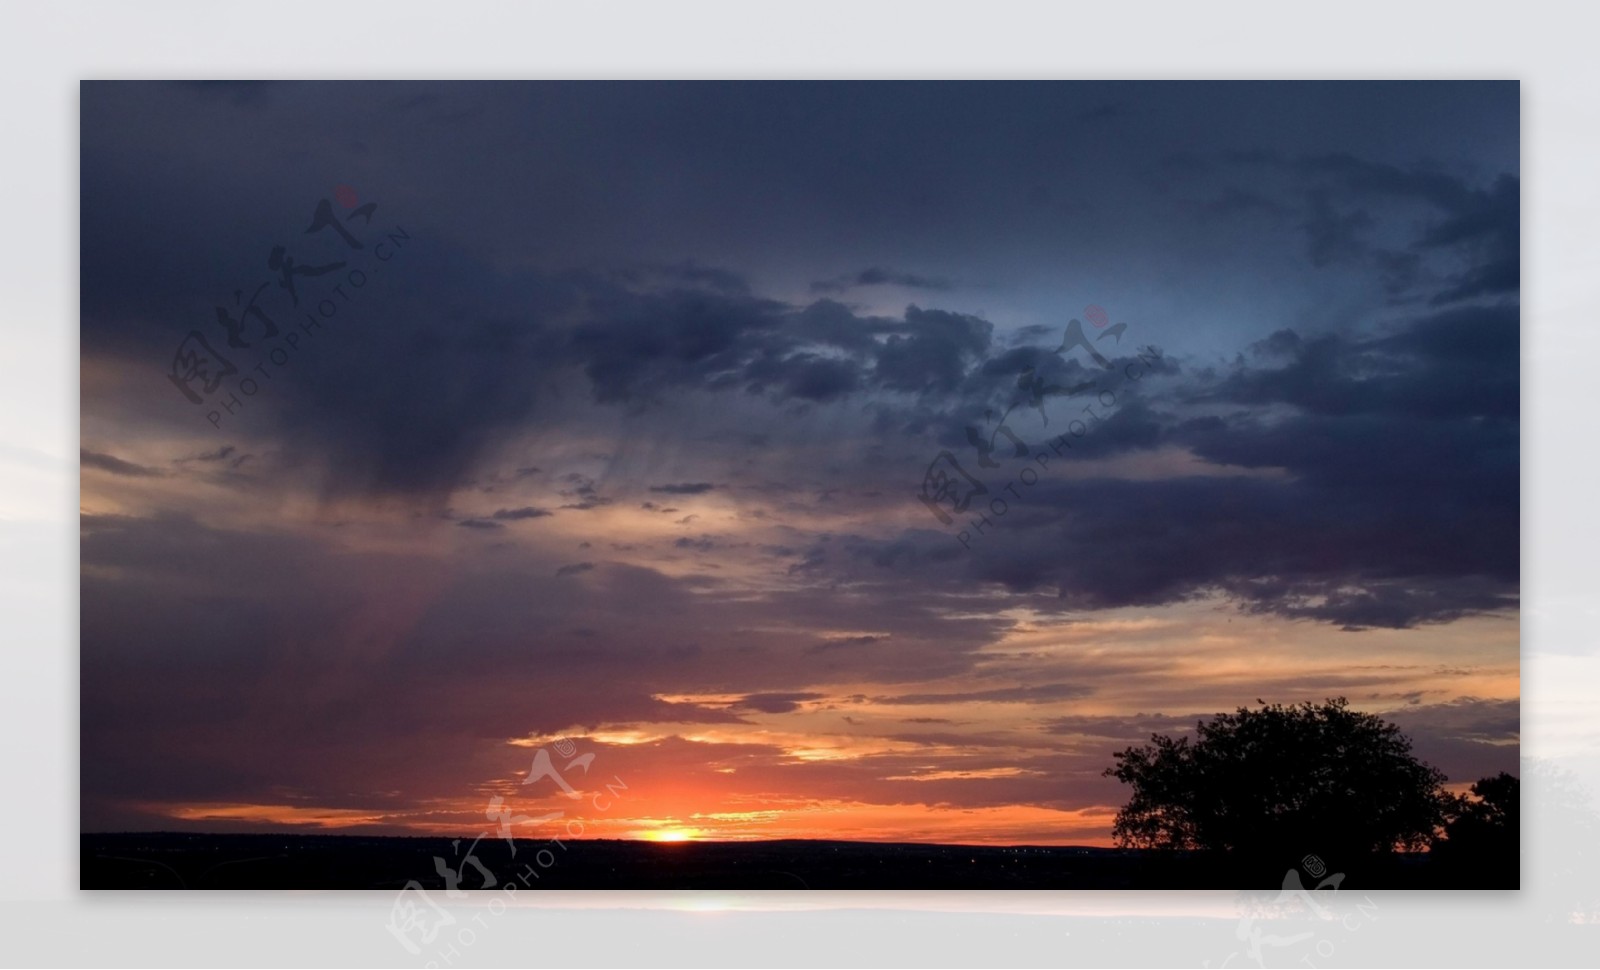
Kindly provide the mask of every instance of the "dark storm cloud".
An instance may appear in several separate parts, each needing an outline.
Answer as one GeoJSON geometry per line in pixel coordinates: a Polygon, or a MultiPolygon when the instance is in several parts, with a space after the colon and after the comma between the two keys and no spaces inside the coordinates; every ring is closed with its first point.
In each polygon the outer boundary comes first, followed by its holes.
{"type": "MultiPolygon", "coordinates": [[[[1453,487],[1451,473],[1471,469],[1458,457],[1458,463],[1433,465],[1414,493],[1397,495],[1391,482],[1353,482],[1346,487],[1327,480],[1281,481],[1204,477],[1149,481],[1093,480],[1040,486],[982,543],[974,543],[970,560],[946,560],[956,573],[1022,590],[1055,588],[1067,609],[1088,609],[1176,602],[1213,592],[1225,592],[1253,611],[1322,620],[1348,627],[1401,627],[1516,607],[1517,563],[1514,514],[1515,482],[1489,480],[1495,491],[1439,502],[1436,490],[1453,487]],[[1484,522],[1484,532],[1463,538],[1461,521],[1484,522]]],[[[1368,437],[1333,455],[1324,455],[1331,477],[1347,478],[1348,462],[1381,462],[1368,437]]],[[[927,539],[922,550],[908,549],[904,569],[937,568],[937,541],[927,539]]],[[[898,561],[889,548],[872,545],[874,560],[886,565],[898,561]]],[[[1307,441],[1314,432],[1304,429],[1284,431],[1284,438],[1307,441]]]]}
{"type": "Polygon", "coordinates": [[[1249,405],[1289,403],[1313,415],[1341,417],[1391,414],[1434,419],[1485,417],[1515,421],[1520,407],[1518,363],[1520,311],[1516,305],[1458,307],[1415,319],[1386,337],[1356,338],[1334,334],[1305,338],[1293,331],[1281,331],[1252,348],[1259,366],[1242,369],[1202,396],[1249,405]]]}
{"type": "Polygon", "coordinates": [[[572,353],[592,383],[597,402],[645,404],[670,388],[691,387],[769,394],[776,400],[829,401],[856,391],[883,390],[914,394],[950,393],[956,389],[989,346],[992,324],[970,315],[908,307],[902,319],[862,318],[838,304],[825,301],[799,309],[768,300],[700,291],[615,294],[610,301],[592,301],[596,316],[573,331],[572,353]]]}
{"type": "Polygon", "coordinates": [[[988,349],[993,325],[974,316],[937,310],[925,310],[912,306],[907,309],[905,332],[889,335],[877,356],[875,375],[884,388],[912,393],[952,390],[960,383],[970,365],[977,363],[988,349]]]}
{"type": "MultiPolygon", "coordinates": [[[[1177,447],[1209,463],[1257,473],[1249,477],[1176,474],[1152,479],[1056,477],[1035,461],[1038,483],[1008,495],[1004,520],[979,503],[947,533],[911,529],[894,538],[845,537],[812,547],[793,569],[804,574],[856,576],[885,572],[955,586],[978,579],[1020,592],[1053,588],[1068,609],[1152,606],[1222,592],[1250,611],[1333,623],[1346,628],[1403,627],[1516,608],[1519,582],[1518,308],[1514,305],[1463,306],[1422,314],[1375,336],[1272,334],[1224,372],[1164,369],[1139,388],[1122,388],[1124,401],[1055,464],[1177,447]],[[955,529],[980,538],[964,546],[952,537],[955,529]],[[1190,417],[1197,405],[1218,413],[1190,417]]],[[[1047,450],[1038,436],[1019,460],[999,438],[997,484],[1015,480],[1022,463],[1047,450]]],[[[1036,351],[1018,348],[991,361],[999,371],[1044,363],[1036,351]]],[[[972,454],[955,425],[940,436],[953,452],[972,454]]]]}
{"type": "Polygon", "coordinates": [[[1309,212],[1302,227],[1308,236],[1312,263],[1320,267],[1339,260],[1373,257],[1395,289],[1405,289],[1416,277],[1416,258],[1431,253],[1458,253],[1463,260],[1428,298],[1433,305],[1516,293],[1520,285],[1520,178],[1508,173],[1499,175],[1485,188],[1443,171],[1376,162],[1344,153],[1288,158],[1267,151],[1234,157],[1239,164],[1280,166],[1313,183],[1306,191],[1309,212]],[[1429,209],[1429,221],[1421,235],[1409,241],[1404,251],[1375,248],[1366,238],[1377,223],[1363,206],[1392,201],[1415,203],[1429,209]],[[1329,185],[1339,187],[1352,201],[1341,209],[1333,200],[1329,185]]]}
{"type": "Polygon", "coordinates": [[[251,415],[252,420],[276,417],[290,455],[322,467],[329,492],[337,494],[389,493],[438,496],[469,481],[477,466],[500,442],[537,417],[551,386],[551,347],[561,342],[544,321],[575,299],[570,285],[538,276],[505,279],[439,253],[415,252],[406,255],[431,264],[407,271],[415,274],[368,284],[387,288],[348,311],[354,319],[296,360],[292,386],[279,388],[272,415],[251,415]]]}
{"type": "Polygon", "coordinates": [[[1423,246],[1440,247],[1482,245],[1485,254],[1466,272],[1453,281],[1453,286],[1434,296],[1433,302],[1439,304],[1481,296],[1515,293],[1520,287],[1520,179],[1502,174],[1490,190],[1474,193],[1445,220],[1431,228],[1422,241],[1423,246]]]}
{"type": "Polygon", "coordinates": [[[772,301],[735,297],[710,292],[677,290],[657,293],[614,292],[598,305],[594,320],[578,327],[572,337],[574,349],[594,387],[597,401],[614,402],[647,397],[665,387],[684,385],[734,386],[750,362],[781,350],[775,335],[782,307],[772,301]]]}
{"type": "Polygon", "coordinates": [[[800,338],[813,343],[859,353],[869,351],[875,346],[878,335],[892,332],[894,324],[885,318],[862,318],[845,305],[829,299],[820,299],[804,308],[795,318],[794,327],[800,338]]]}
{"type": "MultiPolygon", "coordinates": [[[[559,280],[529,274],[512,281],[415,235],[409,252],[395,257],[387,275],[366,284],[356,300],[318,330],[298,333],[303,314],[274,306],[273,318],[300,342],[285,366],[253,374],[256,358],[244,351],[222,350],[263,389],[248,399],[231,383],[222,390],[244,400],[242,411],[224,419],[233,431],[278,435],[290,463],[320,468],[327,493],[341,498],[375,491],[439,496],[461,482],[504,435],[531,418],[548,381],[547,351],[553,340],[539,321],[568,305],[574,290],[559,280]]],[[[185,330],[180,320],[209,333],[216,306],[232,306],[235,287],[267,277],[265,251],[280,231],[270,219],[255,236],[237,229],[239,203],[224,198],[197,206],[157,180],[131,187],[128,175],[90,162],[85,167],[84,318],[86,354],[114,354],[120,366],[148,369],[159,380],[185,330]],[[198,210],[225,227],[216,239],[205,239],[198,210]],[[131,221],[141,225],[137,234],[119,231],[131,221]],[[194,260],[184,254],[227,254],[194,260]]],[[[132,403],[140,411],[184,417],[198,430],[209,428],[203,407],[190,407],[167,386],[172,399],[141,397],[132,403]]],[[[317,196],[308,193],[283,204],[299,233],[317,196]]],[[[219,330],[208,334],[214,347],[227,348],[219,330]]],[[[391,212],[380,203],[379,220],[391,212]]]]}
{"type": "MultiPolygon", "coordinates": [[[[827,300],[803,308],[755,295],[743,273],[691,259],[635,262],[633,269],[546,273],[492,269],[444,230],[436,230],[407,272],[407,284],[361,312],[367,332],[327,339],[272,402],[249,416],[279,430],[292,457],[320,468],[329,493],[391,492],[439,495],[470,477],[473,467],[514,431],[540,421],[566,367],[582,371],[597,401],[642,406],[687,387],[754,392],[782,401],[824,403],[869,393],[951,394],[990,350],[994,327],[974,315],[910,307],[900,320],[861,316],[827,300]]],[[[173,320],[203,321],[251,273],[259,273],[267,244],[301,232],[314,193],[272,187],[270,217],[251,230],[242,215],[264,211],[207,184],[173,178],[151,159],[155,144],[111,150],[109,136],[139,120],[171,137],[196,98],[165,104],[156,87],[87,98],[84,178],[85,333],[90,350],[136,344],[159,360],[182,332],[173,320]]],[[[1383,199],[1412,199],[1441,213],[1416,245],[1433,250],[1491,247],[1488,263],[1459,275],[1440,297],[1465,288],[1477,292],[1506,276],[1499,265],[1515,260],[1516,179],[1508,177],[1486,191],[1450,176],[1342,155],[1262,151],[1251,156],[1315,184],[1308,188],[1325,206],[1317,246],[1332,256],[1360,242],[1339,228],[1383,199]]],[[[1150,114],[1135,86],[1123,96],[1011,87],[1010,92],[1048,113],[1060,97],[1059,116],[1120,125],[1150,114]]],[[[684,112],[688,103],[743,119],[752,105],[739,89],[705,86],[663,92],[663,112],[684,112]]],[[[632,116],[627,88],[593,86],[567,92],[594,99],[596,132],[632,116]]],[[[844,88],[767,86],[762,97],[782,112],[844,99],[844,88]]],[[[881,86],[849,107],[850,117],[866,117],[903,97],[921,107],[924,93],[905,86],[881,86]]],[[[940,278],[876,265],[843,278],[865,285],[891,282],[928,288],[940,278]]],[[[506,88],[454,86],[389,101],[438,104],[477,90],[481,105],[498,104],[506,88]]],[[[875,130],[901,157],[913,130],[901,107],[894,126],[875,130]]],[[[786,136],[755,124],[756,149],[790,161],[786,136]]],[[[987,102],[952,86],[945,108],[983,116],[987,102]]],[[[406,199],[381,200],[378,218],[410,223],[406,199]]],[[[305,93],[290,85],[274,89],[268,108],[281,111],[305,93]]],[[[1332,91],[1304,85],[1301,96],[1321,99],[1332,91]]]]}
{"type": "Polygon", "coordinates": [[[860,389],[864,383],[861,367],[852,361],[799,351],[780,359],[769,358],[752,363],[746,372],[752,390],[772,392],[778,400],[790,398],[818,402],[835,399],[860,389]]]}

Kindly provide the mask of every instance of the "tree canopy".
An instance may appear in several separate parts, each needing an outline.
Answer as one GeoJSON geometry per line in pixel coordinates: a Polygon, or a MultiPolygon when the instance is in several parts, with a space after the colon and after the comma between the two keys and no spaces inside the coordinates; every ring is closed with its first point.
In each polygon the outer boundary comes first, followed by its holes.
{"type": "Polygon", "coordinates": [[[1374,715],[1353,711],[1342,696],[1320,704],[1264,705],[1258,709],[1243,708],[1197,723],[1194,739],[1152,735],[1151,743],[1115,753],[1116,764],[1104,772],[1133,787],[1131,798],[1115,817],[1114,838],[1124,847],[1197,849],[1289,859],[1316,853],[1328,858],[1422,849],[1431,845],[1457,803],[1444,789],[1445,775],[1413,755],[1410,742],[1397,727],[1374,715]]]}
{"type": "Polygon", "coordinates": [[[1470,794],[1456,800],[1445,828],[1445,837],[1433,850],[1442,871],[1459,886],[1490,886],[1503,889],[1519,883],[1520,842],[1520,781],[1514,776],[1502,772],[1494,776],[1481,779],[1470,786],[1470,794]]]}

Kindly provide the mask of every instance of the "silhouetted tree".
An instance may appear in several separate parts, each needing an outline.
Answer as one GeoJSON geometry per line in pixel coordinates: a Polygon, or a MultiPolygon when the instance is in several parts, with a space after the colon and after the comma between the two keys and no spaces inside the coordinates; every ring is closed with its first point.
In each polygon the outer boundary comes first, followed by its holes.
{"type": "Polygon", "coordinates": [[[1497,775],[1479,780],[1470,787],[1470,796],[1454,798],[1442,841],[1433,847],[1432,857],[1441,875],[1459,887],[1516,888],[1519,884],[1520,842],[1520,783],[1515,776],[1502,772],[1497,775]]]}
{"type": "Polygon", "coordinates": [[[1153,735],[1151,744],[1115,753],[1117,764],[1104,772],[1131,786],[1133,795],[1115,818],[1114,837],[1122,846],[1209,850],[1256,862],[1290,866],[1307,854],[1317,854],[1338,867],[1354,859],[1430,846],[1446,820],[1453,799],[1443,790],[1444,774],[1412,755],[1410,741],[1392,723],[1350,709],[1344,697],[1318,704],[1264,705],[1258,710],[1245,708],[1198,723],[1194,738],[1153,735]]]}
{"type": "Polygon", "coordinates": [[[1453,816],[1446,826],[1445,834],[1447,839],[1458,844],[1478,840],[1515,840],[1519,830],[1520,796],[1518,779],[1504,771],[1492,777],[1481,779],[1470,786],[1471,797],[1458,798],[1453,816]]]}

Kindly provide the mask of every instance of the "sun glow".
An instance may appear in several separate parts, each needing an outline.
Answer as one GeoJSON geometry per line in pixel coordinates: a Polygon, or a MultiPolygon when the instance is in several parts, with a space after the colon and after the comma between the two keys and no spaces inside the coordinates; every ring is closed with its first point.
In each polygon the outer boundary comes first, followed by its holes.
{"type": "Polygon", "coordinates": [[[673,843],[690,841],[694,837],[690,830],[683,829],[663,829],[654,830],[641,834],[644,840],[656,842],[673,843]]]}

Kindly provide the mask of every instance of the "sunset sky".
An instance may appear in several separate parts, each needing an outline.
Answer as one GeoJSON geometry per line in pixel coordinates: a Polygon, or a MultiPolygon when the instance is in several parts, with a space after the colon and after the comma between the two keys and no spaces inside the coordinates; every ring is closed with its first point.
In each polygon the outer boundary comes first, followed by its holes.
{"type": "Polygon", "coordinates": [[[1115,751],[1237,706],[1341,697],[1398,723],[1455,787],[1517,765],[1519,730],[1519,92],[1516,83],[1318,84],[86,84],[81,99],[81,828],[476,835],[492,798],[529,819],[517,834],[653,838],[817,838],[1104,845],[1127,789],[1101,774],[1115,751]],[[944,521],[920,498],[931,466],[975,497],[944,521]],[[582,799],[525,779],[541,747],[582,799]],[[1062,342],[1073,320],[1107,365],[1062,342]]]}

